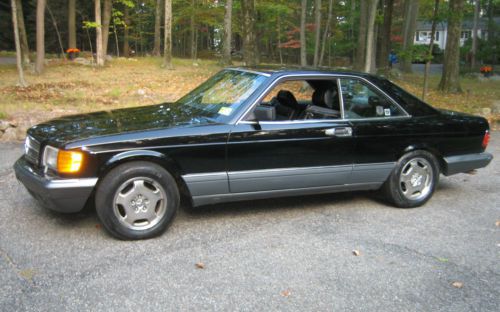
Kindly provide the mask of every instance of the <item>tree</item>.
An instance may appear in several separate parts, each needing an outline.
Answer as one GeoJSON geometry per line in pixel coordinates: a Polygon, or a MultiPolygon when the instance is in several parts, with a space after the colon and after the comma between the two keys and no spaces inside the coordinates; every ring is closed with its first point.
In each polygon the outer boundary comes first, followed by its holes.
{"type": "Polygon", "coordinates": [[[75,16],[76,10],[76,0],[69,0],[68,3],[68,44],[67,48],[75,48],[77,47],[76,40],[76,25],[75,27],[76,20],[75,16]]]}
{"type": "Polygon", "coordinates": [[[384,20],[381,29],[379,29],[377,43],[378,43],[377,58],[377,67],[387,68],[388,64],[388,56],[391,49],[392,22],[393,11],[394,5],[394,0],[384,0],[384,20]]]}
{"type": "Polygon", "coordinates": [[[226,0],[225,8],[224,25],[223,49],[223,54],[222,63],[225,65],[231,65],[231,59],[232,25],[232,12],[233,0],[226,0]]]}
{"type": "Polygon", "coordinates": [[[165,0],[164,24],[164,58],[163,67],[169,69],[173,69],[172,62],[172,33],[171,35],[172,29],[172,0],[165,0]]]}
{"type": "Polygon", "coordinates": [[[440,82],[438,88],[440,90],[451,93],[459,93],[462,91],[460,86],[459,75],[460,37],[464,6],[464,0],[449,0],[449,9],[447,21],[448,21],[448,31],[446,43],[446,47],[444,55],[443,70],[440,82]]]}
{"type": "Polygon", "coordinates": [[[44,68],[45,54],[45,21],[44,16],[45,18],[45,12],[46,0],[37,0],[36,19],[36,54],[35,71],[37,74],[41,74],[44,68]]]}
{"type": "Polygon", "coordinates": [[[405,0],[404,5],[405,6],[404,13],[403,38],[403,57],[401,57],[401,69],[403,72],[412,73],[412,57],[413,59],[412,51],[413,47],[416,28],[416,24],[418,13],[419,1],[411,0],[405,0]]]}
{"type": "Polygon", "coordinates": [[[300,60],[301,66],[307,66],[307,56],[306,35],[306,18],[307,4],[307,0],[302,0],[301,5],[301,14],[300,35],[300,60]]]}
{"type": "Polygon", "coordinates": [[[327,21],[323,35],[319,62],[319,66],[322,66],[324,58],[326,46],[330,33],[331,22],[333,15],[333,0],[329,0],[328,13],[327,21]]]}
{"type": "Polygon", "coordinates": [[[28,41],[27,37],[25,24],[24,19],[23,9],[21,0],[16,0],[17,18],[17,22],[19,31],[20,43],[22,61],[24,65],[30,64],[29,51],[28,41]]]}
{"type": "Polygon", "coordinates": [[[247,66],[255,66],[258,62],[258,58],[256,42],[255,29],[255,0],[242,0],[241,7],[242,11],[243,25],[243,60],[247,66]]]}
{"type": "Polygon", "coordinates": [[[96,34],[96,50],[97,66],[104,66],[104,61],[103,40],[102,32],[101,15],[101,5],[100,0],[94,0],[95,2],[95,12],[96,34]]]}
{"type": "Polygon", "coordinates": [[[196,10],[196,0],[191,0],[191,4],[190,23],[190,49],[191,47],[190,55],[192,60],[194,61],[197,57],[197,33],[196,18],[195,14],[196,10]]]}
{"type": "Polygon", "coordinates": [[[105,57],[107,54],[108,43],[109,35],[109,31],[111,18],[112,8],[112,1],[110,0],[104,0],[103,6],[102,23],[102,46],[103,56],[105,57]]]}
{"type": "Polygon", "coordinates": [[[130,23],[129,12],[129,6],[125,5],[124,8],[124,26],[123,45],[123,55],[124,57],[128,57],[130,56],[129,39],[129,27],[130,23]]]}
{"type": "Polygon", "coordinates": [[[366,52],[367,25],[368,15],[368,5],[367,0],[360,0],[360,13],[358,31],[358,35],[356,51],[356,56],[354,66],[355,70],[363,70],[365,66],[366,52]]]}
{"type": "Polygon", "coordinates": [[[424,75],[424,82],[423,87],[422,100],[425,100],[426,92],[427,94],[428,84],[428,79],[430,68],[432,58],[432,54],[434,45],[435,35],[437,26],[439,10],[439,0],[435,0],[434,8],[433,13],[431,31],[431,36],[430,43],[425,66],[424,75]]]}
{"type": "Polygon", "coordinates": [[[472,71],[475,68],[476,64],[476,60],[478,36],[478,24],[480,9],[480,2],[479,0],[475,0],[474,18],[473,23],[472,39],[471,56],[471,67],[472,71]]]}
{"type": "Polygon", "coordinates": [[[161,0],[157,0],[156,3],[155,14],[155,18],[154,39],[154,46],[152,54],[155,56],[160,56],[161,54],[161,50],[160,52],[161,46],[161,14],[162,2],[161,0]]]}
{"type": "Polygon", "coordinates": [[[315,45],[314,52],[313,67],[317,67],[319,63],[320,46],[321,30],[321,0],[315,0],[315,45]]]}
{"type": "Polygon", "coordinates": [[[368,5],[368,11],[367,26],[365,58],[364,71],[367,72],[373,72],[374,66],[375,64],[372,63],[373,58],[372,57],[374,44],[375,30],[375,19],[377,11],[378,0],[371,0],[368,5]]]}
{"type": "Polygon", "coordinates": [[[28,85],[27,84],[24,78],[24,75],[22,63],[22,54],[20,41],[18,21],[18,14],[16,0],[11,0],[12,18],[13,22],[14,36],[16,51],[16,61],[18,73],[19,76],[18,85],[22,87],[26,87],[28,85]]]}

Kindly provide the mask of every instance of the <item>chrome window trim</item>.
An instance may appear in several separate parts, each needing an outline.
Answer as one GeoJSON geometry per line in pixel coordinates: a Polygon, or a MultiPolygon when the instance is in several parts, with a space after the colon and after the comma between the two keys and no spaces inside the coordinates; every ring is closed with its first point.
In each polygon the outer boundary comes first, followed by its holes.
{"type": "Polygon", "coordinates": [[[339,100],[341,112],[341,119],[344,120],[345,118],[344,102],[343,101],[342,91],[340,79],[337,79],[337,88],[338,92],[337,96],[339,97],[339,100]]]}
{"type": "MultiPolygon", "coordinates": [[[[282,82],[290,80],[306,80],[304,78],[311,78],[318,77],[318,80],[337,79],[350,78],[363,81],[374,88],[388,99],[399,108],[401,109],[405,116],[376,117],[372,118],[360,118],[346,119],[342,115],[340,119],[325,119],[321,120],[313,119],[310,121],[323,122],[330,122],[330,120],[339,121],[373,120],[388,120],[396,118],[409,118],[412,116],[391,97],[377,86],[365,78],[353,75],[337,74],[307,73],[309,74],[284,74],[276,79],[268,86],[254,102],[250,104],[246,110],[240,116],[234,124],[237,125],[241,123],[248,124],[253,124],[257,123],[252,121],[248,122],[243,120],[249,113],[256,106],[265,98],[272,88],[282,82]]],[[[343,100],[341,95],[341,109],[343,112],[343,100]]],[[[291,121],[280,121],[276,123],[283,124],[291,121]]],[[[265,124],[264,120],[263,122],[259,122],[259,124],[265,124]]]]}
{"type": "Polygon", "coordinates": [[[270,77],[271,75],[271,74],[263,72],[261,72],[254,70],[247,69],[239,67],[230,67],[232,68],[228,68],[224,69],[227,70],[243,72],[251,73],[261,75],[266,77],[270,77]]]}

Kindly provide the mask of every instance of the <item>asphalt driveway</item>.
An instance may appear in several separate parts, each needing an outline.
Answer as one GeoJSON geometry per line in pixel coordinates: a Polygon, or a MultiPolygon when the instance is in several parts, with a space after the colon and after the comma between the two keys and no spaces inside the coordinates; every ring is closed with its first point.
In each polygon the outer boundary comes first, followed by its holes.
{"type": "Polygon", "coordinates": [[[61,215],[41,209],[16,180],[11,169],[13,163],[22,153],[21,144],[1,143],[0,148],[0,311],[126,311],[272,310],[361,311],[500,311],[500,226],[496,224],[500,218],[500,133],[493,134],[489,149],[496,157],[491,165],[474,175],[461,175],[442,177],[436,194],[428,204],[421,208],[406,210],[393,208],[379,201],[370,193],[351,193],[245,202],[182,210],[167,233],[156,239],[134,242],[122,242],[109,237],[101,227],[95,213],[91,211],[72,215],[61,215]]]}

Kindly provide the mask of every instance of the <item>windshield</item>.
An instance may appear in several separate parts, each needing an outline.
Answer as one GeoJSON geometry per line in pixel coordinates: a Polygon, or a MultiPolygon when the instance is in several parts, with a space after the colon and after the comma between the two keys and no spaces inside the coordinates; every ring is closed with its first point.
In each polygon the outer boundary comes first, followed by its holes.
{"type": "Polygon", "coordinates": [[[177,103],[194,112],[201,117],[212,119],[219,122],[223,122],[227,121],[233,117],[238,109],[248,98],[267,78],[263,75],[247,72],[231,70],[224,70],[209,79],[192,91],[180,99],[177,103]]]}

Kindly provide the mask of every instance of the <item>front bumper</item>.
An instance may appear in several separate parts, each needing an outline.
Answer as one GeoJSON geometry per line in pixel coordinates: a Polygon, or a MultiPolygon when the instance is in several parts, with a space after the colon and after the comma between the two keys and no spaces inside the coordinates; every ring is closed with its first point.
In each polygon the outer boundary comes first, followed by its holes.
{"type": "Polygon", "coordinates": [[[36,170],[25,160],[23,155],[15,164],[14,168],[17,179],[25,186],[32,196],[36,199],[45,207],[55,211],[67,213],[72,213],[80,211],[84,207],[96,185],[98,178],[70,179],[65,179],[49,177],[40,173],[36,170]]]}
{"type": "Polygon", "coordinates": [[[443,174],[447,176],[459,173],[463,173],[471,171],[475,169],[483,168],[489,164],[493,158],[492,154],[484,152],[483,153],[460,155],[456,156],[444,157],[445,165],[443,169],[443,174]]]}

